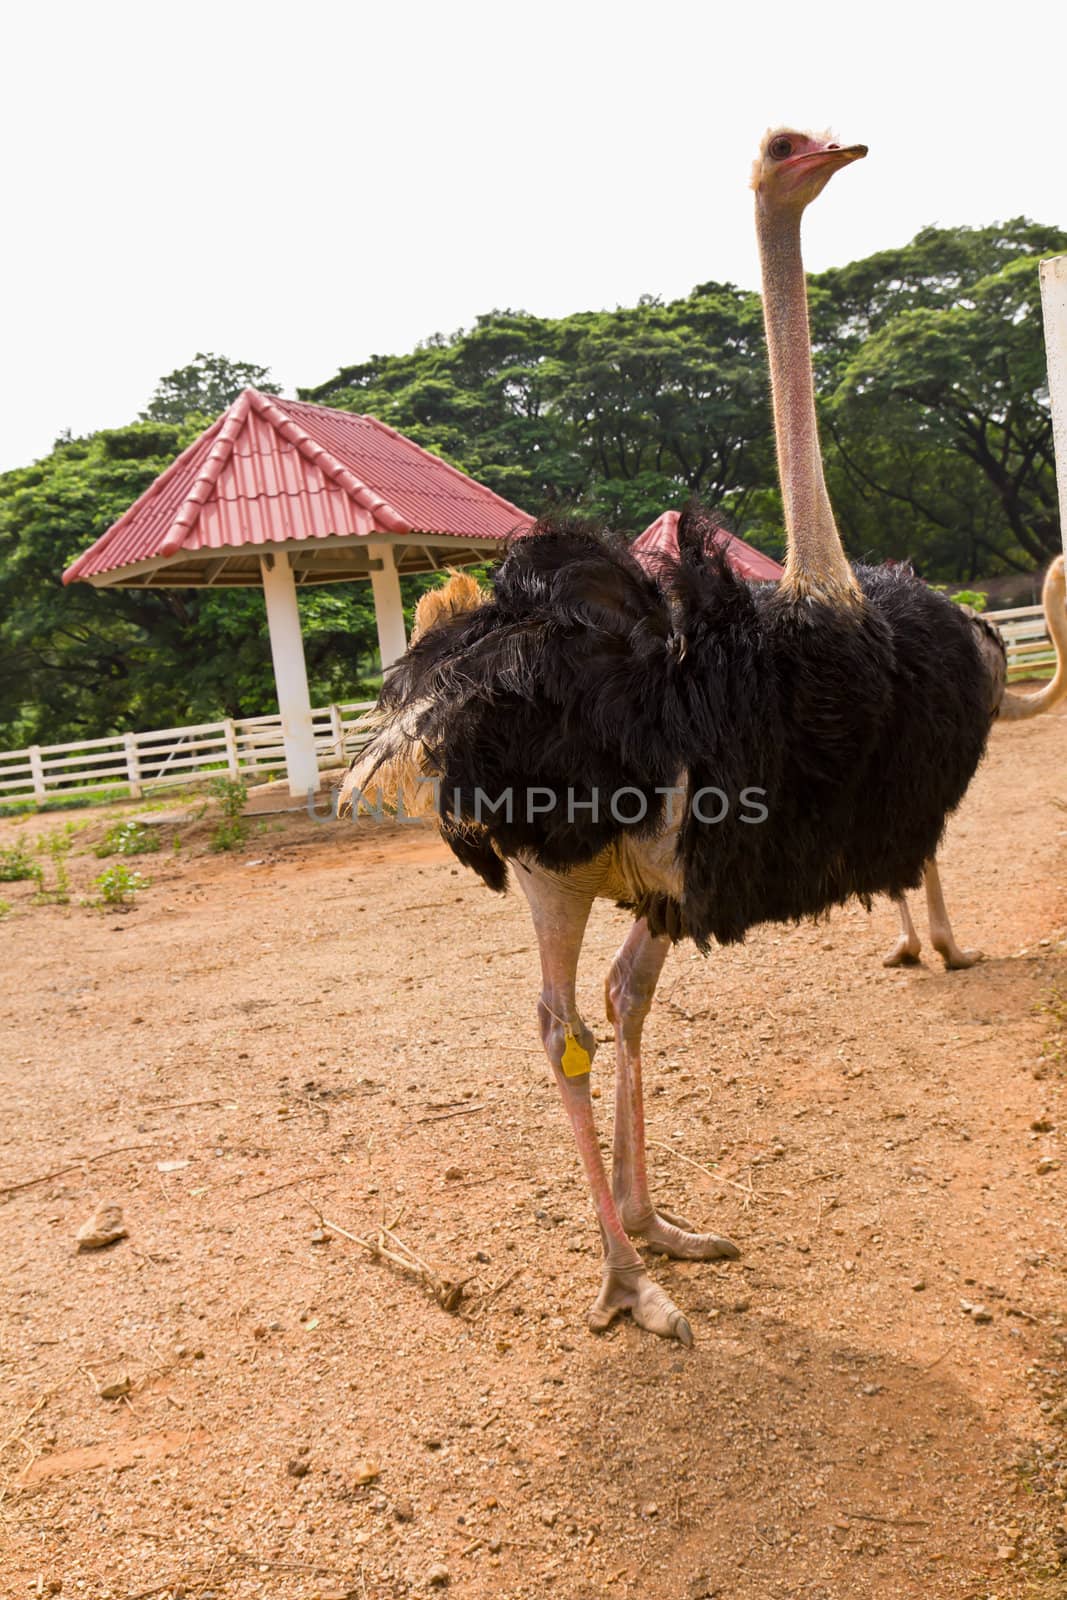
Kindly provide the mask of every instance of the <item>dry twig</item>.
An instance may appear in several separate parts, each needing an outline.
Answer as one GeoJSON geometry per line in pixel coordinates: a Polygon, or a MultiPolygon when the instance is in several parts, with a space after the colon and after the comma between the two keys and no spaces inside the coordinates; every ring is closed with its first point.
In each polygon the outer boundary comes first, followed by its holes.
{"type": "Polygon", "coordinates": [[[756,1191],[751,1184],[744,1185],[717,1172],[707,1165],[696,1161],[670,1145],[649,1139],[648,1144],[653,1147],[668,1152],[681,1161],[693,1167],[719,1182],[736,1190],[750,1199],[761,1200],[771,1197],[796,1198],[789,1190],[769,1190],[756,1191]]]}
{"type": "Polygon", "coordinates": [[[156,1148],[155,1142],[147,1144],[141,1143],[119,1147],[92,1155],[78,1158],[67,1166],[27,1179],[8,1184],[0,1184],[0,1195],[11,1194],[65,1175],[82,1167],[117,1154],[132,1151],[156,1148]]]}

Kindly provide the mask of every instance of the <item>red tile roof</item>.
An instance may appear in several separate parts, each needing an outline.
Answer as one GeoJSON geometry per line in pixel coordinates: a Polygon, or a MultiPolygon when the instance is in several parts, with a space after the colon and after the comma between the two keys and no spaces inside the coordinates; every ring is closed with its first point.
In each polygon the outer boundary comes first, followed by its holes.
{"type": "MultiPolygon", "coordinates": [[[[756,580],[777,580],[784,574],[784,568],[771,558],[723,528],[715,533],[715,542],[725,550],[729,564],[743,578],[756,580]]],[[[665,511],[634,542],[630,549],[641,563],[657,555],[678,556],[678,541],[677,532],[680,513],[676,511],[665,511]]]]}
{"type": "Polygon", "coordinates": [[[246,547],[348,536],[426,534],[432,538],[501,541],[534,521],[517,507],[374,418],[266,395],[247,388],[220,418],[177,458],[119,520],[63,573],[66,583],[153,561],[168,562],[246,547]]]}

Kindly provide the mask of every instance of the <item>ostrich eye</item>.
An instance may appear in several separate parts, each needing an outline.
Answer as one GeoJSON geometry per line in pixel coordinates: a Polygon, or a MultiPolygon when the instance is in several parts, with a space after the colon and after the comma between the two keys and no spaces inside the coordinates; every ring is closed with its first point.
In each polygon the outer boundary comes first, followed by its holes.
{"type": "Polygon", "coordinates": [[[782,160],[793,153],[793,145],[791,140],[784,136],[779,136],[772,140],[767,151],[774,160],[782,160]]]}

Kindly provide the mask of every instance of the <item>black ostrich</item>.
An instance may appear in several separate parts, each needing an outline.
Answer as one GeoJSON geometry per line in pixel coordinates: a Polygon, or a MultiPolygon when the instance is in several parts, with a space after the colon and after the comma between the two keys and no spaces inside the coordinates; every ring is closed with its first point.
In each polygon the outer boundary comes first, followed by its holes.
{"type": "Polygon", "coordinates": [[[632,1240],[676,1258],[709,1260],[738,1254],[729,1240],[699,1233],[652,1202],[646,1172],[640,1052],[642,1025],[672,939],[738,941],[758,922],[806,918],[857,895],[896,894],[917,885],[981,757],[1003,682],[1003,648],[903,568],[853,571],[845,557],[825,489],[817,436],[800,231],[801,213],[834,173],[867,151],[780,129],[765,136],[753,175],[788,555],[781,584],[749,587],[708,547],[706,519],[690,510],[679,525],[679,559],[647,574],[622,543],[570,524],[546,525],[514,542],[494,578],[491,598],[472,607],[469,579],[428,597],[418,636],[385,682],[379,731],[345,781],[347,799],[380,791],[411,809],[436,803],[439,827],[458,858],[502,891],[511,871],[529,901],[541,957],[540,1031],[586,1170],[604,1244],[604,1277],[588,1321],[598,1331],[627,1309],[644,1329],[691,1344],[688,1320],[651,1278],[632,1240]],[[613,1171],[609,1182],[597,1143],[589,1088],[595,1039],[577,1010],[574,979],[587,920],[595,898],[610,898],[635,910],[635,922],[607,977],[607,1007],[616,1035],[616,1084],[613,1171]]]}

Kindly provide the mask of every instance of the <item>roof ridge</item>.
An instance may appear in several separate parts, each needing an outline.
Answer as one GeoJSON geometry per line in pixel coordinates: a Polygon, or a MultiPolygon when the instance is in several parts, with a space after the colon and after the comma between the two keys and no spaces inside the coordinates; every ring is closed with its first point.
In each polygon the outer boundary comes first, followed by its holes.
{"type": "Polygon", "coordinates": [[[76,580],[83,566],[104,539],[110,545],[125,528],[133,517],[157,498],[186,464],[186,458],[202,446],[211,435],[220,431],[226,419],[225,412],[202,433],[197,436],[148,486],[116,521],[91,545],[68,566],[62,575],[62,583],[67,584],[76,580]]]}
{"type": "Polygon", "coordinates": [[[243,431],[251,405],[250,395],[254,392],[246,388],[220,417],[219,430],[203,463],[160,545],[160,555],[165,557],[176,554],[184,547],[187,535],[196,525],[203,505],[210,496],[224,467],[230,459],[237,439],[243,431]]]}
{"type": "MultiPolygon", "coordinates": [[[[301,427],[284,409],[284,404],[304,404],[298,401],[278,403],[278,399],[250,388],[247,392],[255,409],[310,462],[324,472],[341,489],[386,526],[384,530],[399,533],[414,533],[412,525],[383,498],[365,484],[313,435],[309,427],[301,427]]],[[[325,407],[312,407],[313,410],[333,410],[325,407]]],[[[346,417],[353,413],[335,413],[346,417]]]]}

